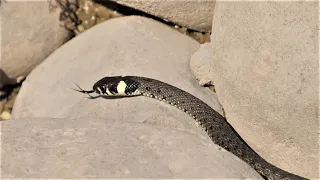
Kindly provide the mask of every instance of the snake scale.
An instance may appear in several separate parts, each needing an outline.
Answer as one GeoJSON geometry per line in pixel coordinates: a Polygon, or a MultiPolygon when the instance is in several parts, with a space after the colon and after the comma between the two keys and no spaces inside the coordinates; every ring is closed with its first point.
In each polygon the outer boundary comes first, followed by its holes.
{"type": "Polygon", "coordinates": [[[158,80],[144,77],[134,76],[113,76],[111,77],[105,77],[98,81],[93,86],[93,90],[87,91],[82,89],[77,85],[80,90],[76,90],[76,91],[87,94],[94,93],[94,92],[102,96],[137,96],[142,95],[164,101],[180,109],[195,119],[207,133],[213,142],[223,148],[240,158],[258,172],[264,179],[275,180],[294,180],[307,179],[285,171],[269,163],[256,153],[240,136],[228,122],[226,119],[208,105],[199,99],[189,93],[171,85],[158,80]]]}

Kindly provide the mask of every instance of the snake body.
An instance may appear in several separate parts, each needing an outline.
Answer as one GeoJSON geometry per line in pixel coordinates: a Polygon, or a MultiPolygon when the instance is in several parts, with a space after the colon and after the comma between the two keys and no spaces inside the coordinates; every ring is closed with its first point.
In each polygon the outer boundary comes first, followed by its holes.
{"type": "Polygon", "coordinates": [[[226,119],[208,105],[199,99],[189,93],[171,85],[158,80],[144,77],[134,76],[114,76],[112,77],[105,77],[95,83],[92,91],[86,91],[81,89],[76,91],[89,94],[95,92],[103,96],[137,96],[142,95],[164,101],[180,109],[195,119],[207,133],[211,140],[216,144],[237,156],[258,172],[263,178],[271,180],[280,180],[307,179],[283,170],[269,163],[256,153],[240,136],[228,122],[226,119]]]}

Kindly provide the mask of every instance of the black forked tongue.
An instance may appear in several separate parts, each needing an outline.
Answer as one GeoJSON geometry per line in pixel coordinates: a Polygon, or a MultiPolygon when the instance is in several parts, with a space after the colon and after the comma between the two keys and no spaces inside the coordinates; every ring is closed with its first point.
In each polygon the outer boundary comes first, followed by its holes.
{"type": "Polygon", "coordinates": [[[94,98],[91,96],[90,93],[96,92],[94,90],[87,91],[82,89],[78,84],[74,83],[78,87],[78,89],[72,89],[79,92],[84,93],[84,94],[88,94],[91,98],[94,98]],[[78,89],[79,89],[79,90],[78,89]]]}

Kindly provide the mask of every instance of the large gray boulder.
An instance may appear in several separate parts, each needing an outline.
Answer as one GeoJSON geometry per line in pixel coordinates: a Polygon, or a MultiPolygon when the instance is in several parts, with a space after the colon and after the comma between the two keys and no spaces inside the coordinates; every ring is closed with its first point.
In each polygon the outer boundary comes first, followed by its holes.
{"type": "MultiPolygon", "coordinates": [[[[52,54],[27,77],[16,101],[12,114],[14,118],[33,117],[47,117],[64,118],[69,117],[76,118],[80,117],[103,118],[113,115],[118,116],[120,112],[125,114],[123,118],[124,120],[128,111],[137,113],[137,120],[142,121],[138,114],[147,114],[161,116],[170,110],[172,107],[164,103],[158,102],[153,99],[143,97],[119,99],[111,101],[103,99],[90,100],[85,98],[87,96],[70,89],[75,87],[74,81],[85,89],[92,89],[93,84],[98,80],[106,76],[129,75],[139,75],[157,79],[168,83],[183,89],[193,94],[201,99],[222,114],[222,109],[214,94],[208,89],[200,88],[197,81],[193,77],[189,69],[189,61],[191,56],[199,47],[199,43],[194,40],[179,33],[166,26],[147,19],[135,17],[127,17],[129,18],[112,19],[102,25],[98,25],[82,35],[73,39],[52,54]],[[92,107],[93,113],[87,109],[92,107]],[[149,105],[148,103],[154,104],[154,107],[149,105]]],[[[173,111],[177,118],[182,117],[188,117],[185,113],[173,108],[173,111]]]]}
{"type": "Polygon", "coordinates": [[[223,150],[212,142],[204,131],[199,128],[191,117],[171,105],[146,97],[141,97],[114,99],[88,99],[86,95],[70,90],[77,87],[72,82],[78,83],[83,89],[91,89],[94,82],[105,76],[122,75],[137,75],[150,77],[164,81],[188,91],[204,101],[219,112],[223,113],[213,92],[205,88],[201,88],[191,74],[189,68],[189,60],[192,54],[199,48],[199,44],[194,40],[162,24],[146,18],[138,17],[124,17],[107,21],[92,28],[70,41],[56,51],[34,70],[26,79],[17,98],[12,114],[14,120],[4,125],[3,140],[5,146],[2,151],[3,161],[7,167],[1,177],[15,177],[88,178],[233,178],[237,179],[248,178],[256,179],[261,177],[241,160],[230,153],[223,150]]]}
{"type": "Polygon", "coordinates": [[[20,2],[14,1],[6,1],[1,4],[0,8],[1,22],[1,53],[0,68],[4,70],[8,75],[10,77],[15,78],[21,76],[25,76],[55,50],[70,38],[70,34],[65,28],[60,26],[59,21],[60,8],[49,10],[49,5],[47,1],[39,2],[24,1],[20,2]]]}
{"type": "Polygon", "coordinates": [[[318,24],[319,7],[317,2],[219,2],[216,5],[212,32],[211,43],[206,45],[194,55],[191,61],[191,67],[196,77],[204,84],[210,82],[214,83],[220,101],[224,108],[227,118],[244,139],[260,154],[272,163],[288,171],[310,178],[317,178],[319,174],[319,119],[318,114],[319,102],[318,85],[319,79],[318,24]]]}

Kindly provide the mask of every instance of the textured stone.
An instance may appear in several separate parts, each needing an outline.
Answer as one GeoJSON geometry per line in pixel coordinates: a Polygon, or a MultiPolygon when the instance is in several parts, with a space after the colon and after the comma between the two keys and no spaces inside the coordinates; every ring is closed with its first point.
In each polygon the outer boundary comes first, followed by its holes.
{"type": "Polygon", "coordinates": [[[52,11],[49,11],[49,6],[47,1],[39,2],[34,2],[28,1],[18,2],[6,1],[0,5],[1,19],[1,51],[0,68],[4,70],[8,75],[10,77],[15,78],[19,76],[24,76],[26,75],[56,49],[69,39],[69,32],[59,25],[59,7],[52,11]]]}
{"type": "Polygon", "coordinates": [[[170,0],[154,1],[138,0],[134,1],[130,0],[112,0],[120,4],[134,8],[161,18],[187,28],[204,32],[207,32],[211,30],[212,23],[212,19],[214,12],[213,12],[215,4],[215,0],[202,0],[194,1],[176,0],[174,1],[170,0]]]}
{"type": "Polygon", "coordinates": [[[318,115],[319,99],[319,77],[318,73],[319,67],[318,40],[318,19],[319,11],[317,2],[217,2],[215,10],[210,48],[205,47],[208,51],[201,50],[204,56],[194,55],[191,64],[193,71],[199,80],[213,81],[220,101],[224,108],[228,121],[232,124],[242,137],[247,140],[250,146],[269,161],[283,169],[307,177],[317,179],[319,172],[319,154],[318,137],[319,119],[318,115]],[[212,67],[205,72],[199,73],[201,67],[212,67]]]}

